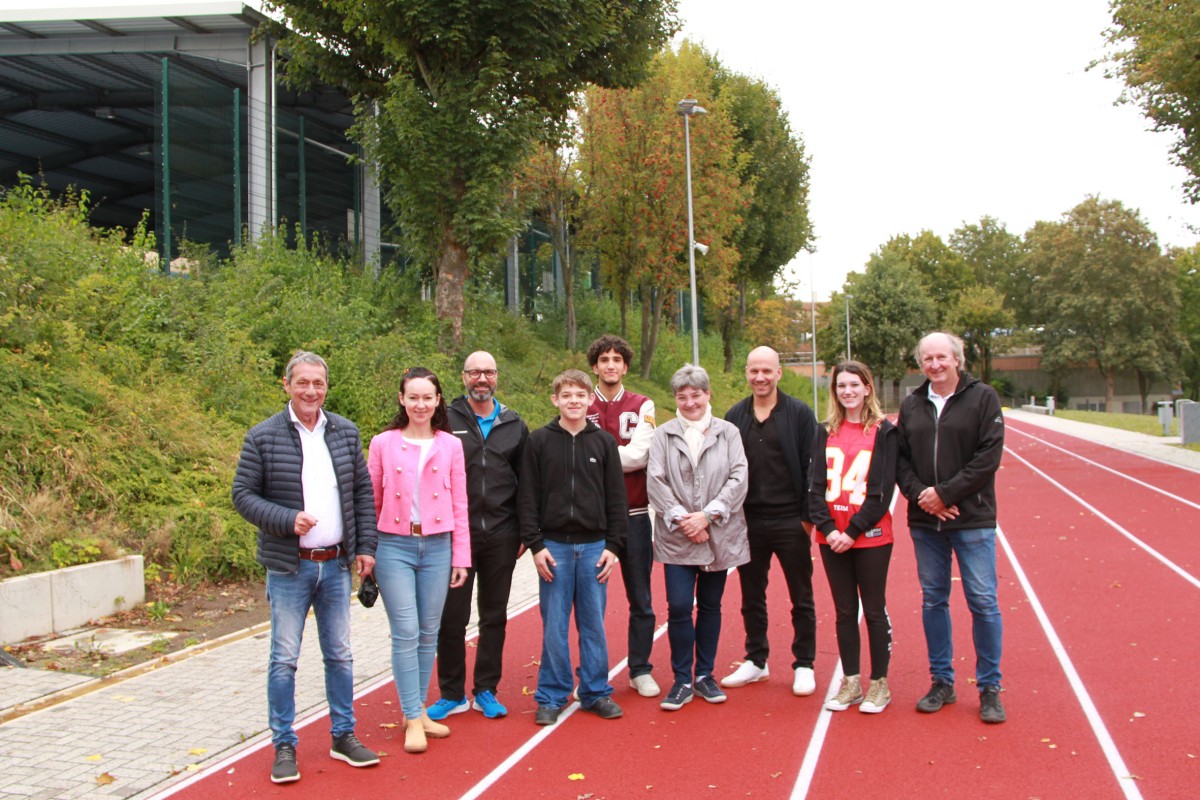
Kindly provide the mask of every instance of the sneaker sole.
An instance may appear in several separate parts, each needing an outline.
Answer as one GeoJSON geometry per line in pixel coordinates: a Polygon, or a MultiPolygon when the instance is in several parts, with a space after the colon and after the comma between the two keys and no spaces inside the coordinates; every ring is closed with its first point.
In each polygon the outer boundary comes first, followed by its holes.
{"type": "Polygon", "coordinates": [[[824,710],[834,711],[834,712],[847,710],[854,705],[862,703],[863,698],[860,697],[845,704],[835,703],[828,701],[823,705],[824,710]]]}
{"type": "Polygon", "coordinates": [[[432,708],[427,708],[426,713],[432,721],[440,721],[449,716],[464,713],[471,710],[472,704],[465,702],[456,706],[450,710],[435,717],[432,708]]]}
{"type": "Polygon", "coordinates": [[[744,681],[731,681],[727,678],[721,680],[720,685],[724,688],[740,688],[753,683],[769,681],[769,673],[750,680],[744,681]]]}
{"type": "Polygon", "coordinates": [[[661,688],[656,685],[653,689],[653,691],[644,691],[632,680],[629,681],[629,686],[637,692],[639,696],[649,698],[658,697],[661,693],[661,688]]]}
{"type": "Polygon", "coordinates": [[[698,695],[702,699],[711,704],[719,704],[727,702],[727,696],[723,694],[716,696],[712,696],[712,697],[701,694],[698,695]]]}
{"type": "Polygon", "coordinates": [[[361,761],[354,761],[347,756],[337,751],[331,750],[330,757],[348,764],[353,767],[363,767],[375,765],[381,762],[377,756],[373,760],[361,761]]]}
{"type": "Polygon", "coordinates": [[[470,708],[481,713],[488,719],[494,719],[504,717],[508,714],[507,709],[503,709],[498,711],[494,711],[490,712],[486,710],[476,702],[472,701],[470,708]]]}
{"type": "Polygon", "coordinates": [[[685,705],[693,701],[695,694],[688,696],[683,700],[677,704],[664,701],[665,702],[660,703],[660,707],[664,710],[669,711],[676,711],[681,709],[685,705]]]}
{"type": "Polygon", "coordinates": [[[860,704],[859,711],[865,714],[877,714],[882,712],[891,703],[890,699],[882,705],[866,704],[860,704]]]}
{"type": "Polygon", "coordinates": [[[942,707],[953,704],[957,702],[956,696],[953,696],[943,701],[935,707],[923,706],[919,701],[916,707],[918,712],[925,713],[935,713],[941,710],[942,707]]]}
{"type": "Polygon", "coordinates": [[[301,776],[298,772],[295,775],[283,777],[277,777],[273,775],[271,777],[271,782],[277,784],[281,784],[299,781],[301,776]]]}

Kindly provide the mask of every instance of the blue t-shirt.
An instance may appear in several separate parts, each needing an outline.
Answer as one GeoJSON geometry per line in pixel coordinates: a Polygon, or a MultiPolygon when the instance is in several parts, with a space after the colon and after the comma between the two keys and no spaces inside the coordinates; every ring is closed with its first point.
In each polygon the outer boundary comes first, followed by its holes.
{"type": "Polygon", "coordinates": [[[477,421],[480,427],[482,436],[486,440],[500,412],[500,402],[493,400],[493,411],[487,418],[476,415],[477,421]]]}

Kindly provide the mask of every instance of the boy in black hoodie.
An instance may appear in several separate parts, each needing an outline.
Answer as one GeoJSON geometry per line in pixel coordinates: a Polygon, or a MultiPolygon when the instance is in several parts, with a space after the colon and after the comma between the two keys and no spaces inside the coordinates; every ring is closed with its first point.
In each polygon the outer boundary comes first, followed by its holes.
{"type": "Polygon", "coordinates": [[[543,627],[543,646],[535,698],[538,704],[535,722],[543,726],[555,723],[569,699],[574,680],[569,643],[569,622],[573,610],[580,641],[579,700],[583,709],[606,719],[621,717],[622,709],[611,699],[612,687],[608,681],[608,654],[603,622],[608,582],[626,537],[628,508],[621,464],[615,440],[585,418],[593,389],[590,379],[580,370],[567,370],[554,378],[552,400],[560,416],[530,434],[523,453],[518,494],[522,541],[531,553],[539,575],[539,596],[543,627]]]}

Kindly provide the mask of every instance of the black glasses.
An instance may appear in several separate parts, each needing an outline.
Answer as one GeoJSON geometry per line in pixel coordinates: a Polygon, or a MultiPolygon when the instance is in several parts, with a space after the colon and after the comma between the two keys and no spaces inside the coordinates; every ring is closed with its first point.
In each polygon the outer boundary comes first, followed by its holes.
{"type": "Polygon", "coordinates": [[[464,369],[463,374],[474,380],[482,376],[491,379],[495,378],[498,373],[498,369],[464,369]]]}

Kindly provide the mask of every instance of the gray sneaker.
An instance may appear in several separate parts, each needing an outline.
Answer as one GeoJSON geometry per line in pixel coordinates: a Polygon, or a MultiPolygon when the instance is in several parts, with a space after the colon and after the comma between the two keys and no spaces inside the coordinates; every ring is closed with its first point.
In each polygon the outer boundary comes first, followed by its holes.
{"type": "Polygon", "coordinates": [[[271,773],[271,781],[278,784],[298,781],[300,777],[296,757],[295,745],[284,743],[275,747],[275,758],[271,773]]]}
{"type": "Polygon", "coordinates": [[[697,678],[694,684],[694,690],[695,694],[710,703],[717,704],[726,702],[727,696],[721,689],[711,675],[707,675],[697,678]]]}
{"type": "Polygon", "coordinates": [[[378,764],[380,760],[378,755],[361,744],[353,732],[333,737],[330,753],[331,758],[343,761],[355,767],[364,767],[378,764]]]}
{"type": "Polygon", "coordinates": [[[660,702],[660,707],[665,710],[670,711],[676,711],[682,708],[682,706],[692,701],[694,694],[693,689],[685,683],[675,681],[664,700],[660,702]]]}
{"type": "Polygon", "coordinates": [[[991,724],[997,724],[1006,722],[1006,713],[999,696],[1001,690],[999,686],[985,686],[980,693],[980,715],[983,722],[991,724]]]}

